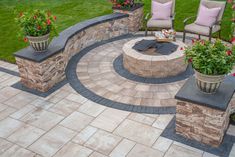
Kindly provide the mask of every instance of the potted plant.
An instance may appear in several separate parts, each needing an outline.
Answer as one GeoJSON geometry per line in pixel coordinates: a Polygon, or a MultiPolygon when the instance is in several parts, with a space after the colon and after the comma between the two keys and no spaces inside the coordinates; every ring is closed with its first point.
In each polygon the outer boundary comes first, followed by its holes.
{"type": "Polygon", "coordinates": [[[217,40],[213,43],[212,43],[208,41],[200,40],[201,41],[197,40],[198,41],[193,41],[193,45],[185,49],[185,58],[188,63],[191,63],[192,66],[195,71],[196,84],[200,90],[206,93],[215,93],[216,91],[219,87],[225,76],[232,71],[235,61],[235,51],[234,46],[232,50],[228,45],[223,44],[221,40],[217,40]]]}
{"type": "Polygon", "coordinates": [[[40,10],[35,10],[31,12],[26,12],[22,13],[22,11],[16,19],[19,24],[21,31],[22,32],[19,34],[24,36],[24,41],[27,42],[29,41],[30,44],[33,49],[37,52],[43,52],[47,50],[49,43],[50,36],[53,37],[51,36],[57,35],[55,24],[56,20],[56,16],[54,16],[49,12],[44,11],[40,10]]]}
{"type": "Polygon", "coordinates": [[[113,9],[114,9],[129,10],[134,7],[137,7],[137,5],[141,5],[140,2],[141,4],[142,0],[110,0],[113,5],[113,9]]]}

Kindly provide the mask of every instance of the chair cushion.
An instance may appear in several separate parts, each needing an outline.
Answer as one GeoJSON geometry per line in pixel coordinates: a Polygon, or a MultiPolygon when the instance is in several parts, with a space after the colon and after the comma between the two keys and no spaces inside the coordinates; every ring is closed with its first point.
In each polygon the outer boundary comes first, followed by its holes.
{"type": "Polygon", "coordinates": [[[156,20],[152,18],[147,22],[147,27],[152,28],[150,27],[155,28],[153,27],[162,28],[171,28],[172,26],[172,20],[171,19],[165,20],[156,20]]]}
{"type": "Polygon", "coordinates": [[[195,22],[196,24],[204,26],[211,27],[216,21],[221,9],[220,7],[216,8],[208,8],[203,5],[201,5],[199,11],[197,18],[195,22]]]}
{"type": "MultiPolygon", "coordinates": [[[[199,25],[195,23],[193,23],[185,26],[185,30],[188,32],[199,34],[209,36],[210,28],[208,27],[199,25]]],[[[212,30],[212,33],[214,33],[220,30],[220,26],[219,25],[215,25],[212,30]]]]}
{"type": "Polygon", "coordinates": [[[165,20],[170,19],[171,14],[172,10],[172,6],[173,2],[172,1],[165,3],[160,3],[153,0],[152,1],[152,9],[153,19],[160,20],[165,20]]]}

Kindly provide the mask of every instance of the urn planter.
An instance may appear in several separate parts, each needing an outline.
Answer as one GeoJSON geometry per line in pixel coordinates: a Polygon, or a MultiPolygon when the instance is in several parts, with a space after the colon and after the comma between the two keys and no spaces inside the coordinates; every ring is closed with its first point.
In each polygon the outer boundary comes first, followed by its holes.
{"type": "Polygon", "coordinates": [[[225,75],[206,75],[199,72],[195,70],[195,75],[197,87],[203,92],[206,93],[211,94],[215,93],[220,86],[223,81],[225,77],[225,75]]]}
{"type": "Polygon", "coordinates": [[[44,52],[48,49],[49,43],[50,34],[48,32],[48,34],[41,36],[35,37],[31,36],[27,36],[28,39],[31,47],[37,52],[44,52]]]}

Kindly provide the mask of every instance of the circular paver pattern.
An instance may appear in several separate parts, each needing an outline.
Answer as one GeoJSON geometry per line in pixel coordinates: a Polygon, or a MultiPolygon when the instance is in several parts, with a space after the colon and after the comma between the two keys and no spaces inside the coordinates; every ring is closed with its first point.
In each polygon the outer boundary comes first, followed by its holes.
{"type": "Polygon", "coordinates": [[[143,37],[135,39],[131,40],[124,44],[123,49],[123,64],[125,68],[126,69],[131,73],[140,76],[150,78],[163,78],[168,77],[175,76],[182,73],[186,70],[187,66],[187,65],[184,60],[184,53],[181,49],[182,47],[186,47],[186,44],[178,40],[174,42],[171,42],[172,45],[177,45],[178,47],[175,51],[171,53],[166,55],[162,55],[159,53],[148,54],[146,51],[142,53],[132,48],[137,43],[143,40],[155,40],[155,37],[143,37]]]}
{"type": "Polygon", "coordinates": [[[77,65],[76,70],[77,77],[83,86],[93,93],[103,98],[116,102],[124,104],[129,104],[137,106],[163,107],[175,107],[176,101],[173,97],[180,88],[184,82],[184,80],[170,83],[160,84],[156,84],[142,83],[127,79],[121,76],[114,70],[113,65],[114,60],[123,53],[122,48],[124,44],[131,39],[123,39],[121,40],[115,41],[97,47],[91,50],[82,57],[79,61],[77,65]]]}
{"type": "MultiPolygon", "coordinates": [[[[140,113],[157,114],[174,114],[176,110],[175,106],[176,102],[174,96],[190,75],[192,75],[192,70],[189,69],[182,75],[171,78],[158,79],[137,77],[122,71],[123,66],[117,67],[115,63],[122,54],[122,47],[127,42],[138,37],[143,37],[143,34],[136,34],[117,37],[109,40],[96,43],[84,49],[74,56],[72,58],[69,62],[66,69],[66,77],[72,88],[80,94],[88,99],[101,105],[127,111],[140,113]]],[[[188,37],[185,44],[190,45],[192,37],[188,37]]],[[[176,36],[181,40],[181,36],[176,36]]]]}

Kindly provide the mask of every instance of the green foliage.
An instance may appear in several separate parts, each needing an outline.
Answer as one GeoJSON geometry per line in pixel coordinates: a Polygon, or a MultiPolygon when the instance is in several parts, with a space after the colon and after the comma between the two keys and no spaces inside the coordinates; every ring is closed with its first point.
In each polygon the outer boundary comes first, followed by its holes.
{"type": "MultiPolygon", "coordinates": [[[[28,44],[23,42],[16,37],[19,31],[19,27],[15,20],[16,15],[13,13],[16,9],[18,13],[21,11],[25,12],[26,11],[37,10],[35,9],[49,10],[58,17],[58,21],[56,23],[58,27],[58,32],[60,32],[71,26],[75,24],[95,17],[113,13],[112,12],[112,4],[107,0],[0,0],[0,44],[0,59],[10,62],[15,63],[15,59],[13,53],[27,46],[28,44]]],[[[175,31],[183,31],[183,20],[187,17],[191,16],[196,15],[199,5],[200,0],[176,0],[176,8],[175,31]]],[[[224,17],[222,21],[222,40],[230,41],[232,37],[231,35],[232,29],[231,30],[232,8],[231,10],[232,5],[228,4],[225,11],[224,17]]],[[[144,10],[145,14],[151,12],[151,0],[142,0],[144,4],[144,10]]],[[[218,34],[215,34],[215,37],[218,37],[218,34]]],[[[138,2],[137,0],[134,1],[138,2]]]]}
{"type": "Polygon", "coordinates": [[[231,122],[232,120],[235,124],[235,113],[230,116],[231,122]]]}
{"type": "Polygon", "coordinates": [[[231,51],[227,45],[223,44],[221,40],[216,40],[215,43],[211,43],[208,41],[200,40],[202,41],[196,40],[198,41],[193,41],[193,46],[185,48],[185,52],[186,58],[185,56],[186,62],[192,63],[193,68],[199,72],[208,75],[222,75],[230,73],[233,68],[235,61],[235,47],[233,47],[231,51]]]}
{"type": "Polygon", "coordinates": [[[55,25],[56,20],[56,16],[52,16],[50,12],[48,10],[48,12],[40,10],[35,10],[31,12],[20,12],[16,20],[18,23],[21,29],[23,36],[35,36],[33,37],[41,36],[45,35],[49,33],[54,36],[55,35],[57,35],[57,33],[55,25]]]}

